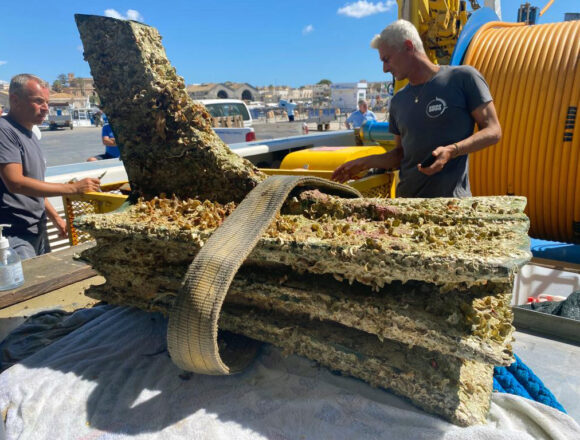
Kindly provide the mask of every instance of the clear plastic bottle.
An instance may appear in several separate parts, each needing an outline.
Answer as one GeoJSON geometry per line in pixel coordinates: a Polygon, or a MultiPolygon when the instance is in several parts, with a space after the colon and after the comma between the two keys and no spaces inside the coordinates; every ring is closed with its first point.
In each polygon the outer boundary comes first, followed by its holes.
{"type": "Polygon", "coordinates": [[[10,246],[7,238],[2,235],[2,227],[10,227],[10,225],[0,225],[0,291],[13,289],[23,284],[24,279],[21,261],[19,256],[10,246]]]}

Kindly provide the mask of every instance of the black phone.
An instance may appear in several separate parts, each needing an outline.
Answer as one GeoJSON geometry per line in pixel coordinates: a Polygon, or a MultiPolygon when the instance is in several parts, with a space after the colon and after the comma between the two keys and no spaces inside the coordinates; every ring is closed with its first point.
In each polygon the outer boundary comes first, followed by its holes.
{"type": "Polygon", "coordinates": [[[424,168],[426,168],[430,166],[435,162],[436,158],[436,156],[433,156],[431,153],[428,158],[421,163],[421,167],[424,168]]]}

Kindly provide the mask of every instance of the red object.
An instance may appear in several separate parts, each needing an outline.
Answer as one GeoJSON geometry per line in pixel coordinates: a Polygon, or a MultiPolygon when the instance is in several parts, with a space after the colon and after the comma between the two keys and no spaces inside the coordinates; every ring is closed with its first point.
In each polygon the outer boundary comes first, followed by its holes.
{"type": "Polygon", "coordinates": [[[253,131],[251,131],[246,134],[246,142],[254,141],[256,138],[255,132],[253,131]]]}
{"type": "Polygon", "coordinates": [[[308,134],[309,131],[307,123],[303,123],[302,130],[303,134],[308,134]]]}

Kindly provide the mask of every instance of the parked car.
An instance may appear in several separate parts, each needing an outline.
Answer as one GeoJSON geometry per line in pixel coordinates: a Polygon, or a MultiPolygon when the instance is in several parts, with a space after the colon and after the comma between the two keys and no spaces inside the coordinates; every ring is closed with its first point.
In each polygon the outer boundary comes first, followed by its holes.
{"type": "Polygon", "coordinates": [[[207,109],[211,116],[218,121],[223,121],[230,117],[241,117],[242,121],[243,127],[222,127],[215,126],[214,130],[219,137],[227,144],[239,143],[252,141],[256,139],[254,130],[252,126],[253,120],[249,110],[244,101],[233,99],[213,99],[209,100],[199,100],[207,109]]]}
{"type": "Polygon", "coordinates": [[[54,130],[61,127],[73,129],[73,117],[71,109],[68,103],[61,104],[59,103],[49,103],[49,112],[47,118],[50,130],[54,130]]]}

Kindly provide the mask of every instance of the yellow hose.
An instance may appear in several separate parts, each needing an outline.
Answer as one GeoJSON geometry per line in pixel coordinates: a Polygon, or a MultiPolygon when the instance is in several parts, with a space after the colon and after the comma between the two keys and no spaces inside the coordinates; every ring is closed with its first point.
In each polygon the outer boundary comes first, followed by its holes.
{"type": "Polygon", "coordinates": [[[485,24],[474,37],[465,57],[465,63],[474,66],[484,75],[490,87],[503,131],[503,137],[498,145],[473,154],[470,159],[470,177],[473,195],[494,195],[509,194],[522,195],[528,198],[527,213],[531,221],[530,235],[539,238],[569,242],[580,240],[580,208],[580,135],[574,135],[580,98],[580,21],[565,22],[528,26],[522,24],[495,22],[485,24]]]}

